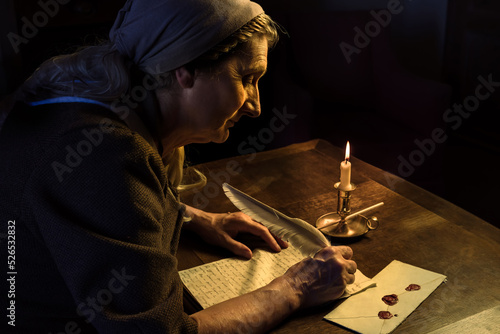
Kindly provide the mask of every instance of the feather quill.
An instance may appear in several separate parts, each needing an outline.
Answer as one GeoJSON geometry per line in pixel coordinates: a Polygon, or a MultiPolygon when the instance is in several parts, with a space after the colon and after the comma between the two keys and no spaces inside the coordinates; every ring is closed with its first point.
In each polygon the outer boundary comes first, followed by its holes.
{"type": "Polygon", "coordinates": [[[272,233],[281,238],[288,241],[302,252],[303,256],[314,256],[320,249],[331,245],[329,241],[324,235],[311,225],[303,220],[296,218],[291,218],[235,188],[224,182],[223,188],[226,195],[237,208],[255,220],[267,227],[272,233]]]}

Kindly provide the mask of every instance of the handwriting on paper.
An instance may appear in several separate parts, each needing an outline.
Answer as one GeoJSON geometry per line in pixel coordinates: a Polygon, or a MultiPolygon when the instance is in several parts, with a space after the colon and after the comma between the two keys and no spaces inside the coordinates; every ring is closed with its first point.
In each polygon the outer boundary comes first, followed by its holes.
{"type": "Polygon", "coordinates": [[[303,257],[296,248],[290,247],[278,253],[275,253],[262,250],[255,250],[251,260],[244,260],[236,258],[230,258],[203,265],[179,272],[181,279],[202,307],[206,308],[210,306],[257,289],[269,283],[275,278],[284,274],[289,267],[300,261],[303,257]]]}
{"type": "MultiPolygon", "coordinates": [[[[205,308],[224,301],[255,290],[266,285],[276,278],[283,275],[291,266],[301,261],[304,257],[298,249],[291,245],[287,248],[278,253],[271,252],[260,249],[254,251],[252,259],[246,260],[235,258],[230,258],[217,261],[200,266],[178,272],[184,284],[202,307],[205,308]]],[[[358,270],[355,274],[355,282],[347,286],[344,294],[341,298],[350,296],[375,285],[375,282],[365,276],[358,270]]]]}

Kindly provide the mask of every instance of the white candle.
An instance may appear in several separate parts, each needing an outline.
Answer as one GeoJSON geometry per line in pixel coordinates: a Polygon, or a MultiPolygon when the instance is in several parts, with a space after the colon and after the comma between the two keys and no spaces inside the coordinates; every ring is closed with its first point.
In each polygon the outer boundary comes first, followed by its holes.
{"type": "Polygon", "coordinates": [[[347,142],[345,156],[345,160],[341,162],[340,167],[340,182],[339,189],[344,190],[346,191],[351,189],[351,163],[349,162],[350,154],[350,147],[349,142],[347,142]]]}

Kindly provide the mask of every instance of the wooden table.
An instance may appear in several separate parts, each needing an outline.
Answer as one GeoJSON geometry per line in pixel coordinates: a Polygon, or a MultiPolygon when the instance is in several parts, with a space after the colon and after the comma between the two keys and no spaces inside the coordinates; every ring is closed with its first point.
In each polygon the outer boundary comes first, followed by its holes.
{"type": "MultiPolygon", "coordinates": [[[[373,213],[380,219],[380,227],[359,238],[342,242],[351,246],[359,269],[369,277],[373,277],[394,259],[446,275],[449,281],[438,287],[393,333],[427,333],[436,330],[440,333],[455,333],[459,329],[470,328],[464,332],[477,332],[482,328],[499,331],[500,307],[500,230],[471,214],[440,198],[402,179],[361,161],[353,157],[352,162],[352,181],[358,186],[351,201],[353,212],[381,201],[386,204],[373,213]]],[[[339,178],[339,166],[344,154],[343,150],[321,140],[315,140],[279,149],[212,162],[197,166],[208,178],[208,184],[203,190],[185,194],[182,199],[186,204],[199,206],[210,212],[237,211],[223,193],[220,184],[227,182],[265,203],[290,216],[301,218],[313,224],[320,215],[336,210],[337,195],[333,191],[333,185],[339,178]]],[[[272,332],[276,333],[348,333],[349,331],[321,319],[339,303],[338,302],[293,315],[272,332]]],[[[232,256],[229,252],[207,245],[193,234],[185,233],[181,239],[178,255],[180,270],[232,256]]]]}

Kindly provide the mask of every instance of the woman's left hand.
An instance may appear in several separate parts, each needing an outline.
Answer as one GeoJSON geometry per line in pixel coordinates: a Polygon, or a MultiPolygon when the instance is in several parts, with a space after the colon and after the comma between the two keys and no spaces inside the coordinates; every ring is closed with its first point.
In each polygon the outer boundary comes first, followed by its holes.
{"type": "Polygon", "coordinates": [[[185,224],[185,228],[194,231],[204,239],[208,243],[226,248],[235,254],[250,259],[252,256],[252,251],[244,244],[234,239],[239,233],[249,233],[261,237],[273,250],[278,252],[283,248],[289,247],[287,243],[279,238],[274,236],[265,226],[255,221],[247,215],[241,212],[229,213],[209,213],[186,205],[186,215],[192,219],[185,224]]]}

